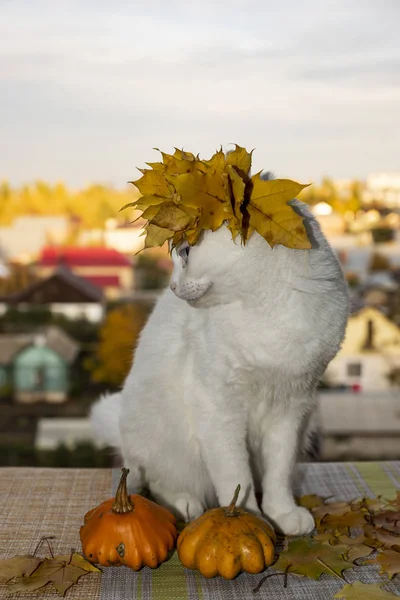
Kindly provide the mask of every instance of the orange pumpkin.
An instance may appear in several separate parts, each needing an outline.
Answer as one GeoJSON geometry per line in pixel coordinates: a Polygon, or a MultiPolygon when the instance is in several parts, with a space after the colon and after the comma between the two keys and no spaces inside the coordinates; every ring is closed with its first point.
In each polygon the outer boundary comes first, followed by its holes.
{"type": "Polygon", "coordinates": [[[115,498],[109,499],[87,513],[84,518],[84,524],[80,530],[83,553],[90,562],[107,566],[116,566],[125,565],[137,571],[143,566],[154,568],[166,560],[168,554],[174,547],[177,536],[176,520],[173,514],[165,508],[137,494],[127,495],[126,480],[129,470],[123,467],[121,478],[115,498]]]}
{"type": "Polygon", "coordinates": [[[274,561],[274,548],[276,541],[276,536],[274,531],[267,521],[235,506],[240,490],[239,485],[229,507],[223,507],[209,510],[197,519],[189,523],[179,536],[177,546],[179,559],[184,567],[197,570],[204,576],[208,578],[220,575],[226,579],[232,579],[241,571],[252,573],[259,573],[274,561]]]}

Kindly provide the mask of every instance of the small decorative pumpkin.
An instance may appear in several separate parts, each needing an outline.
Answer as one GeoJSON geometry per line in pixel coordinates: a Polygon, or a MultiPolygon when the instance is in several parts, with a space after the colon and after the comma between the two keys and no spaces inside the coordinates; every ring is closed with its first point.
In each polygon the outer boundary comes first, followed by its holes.
{"type": "Polygon", "coordinates": [[[265,520],[235,506],[240,490],[239,484],[229,507],[214,508],[208,511],[197,519],[189,523],[179,536],[177,546],[179,559],[184,567],[197,570],[205,577],[209,578],[219,575],[226,579],[233,579],[241,571],[255,574],[260,572],[273,562],[276,537],[274,530],[265,520]]]}
{"type": "Polygon", "coordinates": [[[120,481],[115,498],[109,499],[87,513],[84,518],[84,524],[79,531],[84,555],[90,562],[107,566],[116,566],[125,565],[136,571],[145,566],[154,568],[166,560],[168,554],[174,547],[177,536],[176,520],[173,514],[165,508],[137,494],[127,495],[126,481],[129,470],[123,467],[120,481]]]}

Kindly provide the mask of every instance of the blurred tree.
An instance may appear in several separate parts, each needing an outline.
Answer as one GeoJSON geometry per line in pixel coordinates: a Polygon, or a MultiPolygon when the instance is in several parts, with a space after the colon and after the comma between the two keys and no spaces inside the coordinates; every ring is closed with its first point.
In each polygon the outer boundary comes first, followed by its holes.
{"type": "Polygon", "coordinates": [[[400,386],[400,368],[398,367],[393,367],[389,373],[388,373],[387,377],[391,385],[396,387],[400,386]]]}
{"type": "Polygon", "coordinates": [[[368,272],[385,271],[391,271],[391,262],[386,256],[376,252],[372,254],[368,266],[368,272]]]}
{"type": "Polygon", "coordinates": [[[391,228],[387,227],[372,227],[371,232],[374,243],[383,243],[393,241],[395,236],[395,230],[391,228]]]}
{"type": "Polygon", "coordinates": [[[167,286],[171,272],[171,268],[163,267],[159,257],[157,256],[143,254],[139,254],[135,268],[135,273],[137,284],[139,289],[150,290],[161,289],[167,286]]]}
{"type": "Polygon", "coordinates": [[[5,313],[0,316],[0,332],[13,332],[13,333],[30,331],[40,327],[49,325],[52,321],[52,314],[49,308],[45,306],[38,306],[36,307],[32,307],[28,310],[21,310],[16,307],[9,307],[5,313]]]}
{"type": "Polygon", "coordinates": [[[0,277],[0,296],[6,296],[22,290],[39,279],[34,273],[30,265],[18,264],[8,265],[8,275],[4,277],[0,277]]]}
{"type": "Polygon", "coordinates": [[[356,287],[360,284],[360,280],[359,276],[355,273],[351,272],[347,272],[346,274],[345,272],[345,278],[350,288],[351,287],[356,287]]]}
{"type": "Polygon", "coordinates": [[[136,342],[148,316],[148,310],[137,304],[119,306],[109,311],[99,332],[100,340],[94,355],[86,360],[86,367],[90,371],[95,382],[104,382],[116,388],[122,385],[131,367],[136,342]]]}
{"type": "Polygon", "coordinates": [[[41,181],[15,189],[10,186],[8,182],[4,181],[0,185],[0,225],[10,225],[16,216],[23,215],[66,215],[72,218],[78,217],[80,226],[87,228],[102,228],[106,220],[111,217],[119,217],[122,224],[132,221],[135,216],[140,215],[129,209],[119,214],[120,209],[128,203],[134,201],[138,194],[133,185],[122,190],[118,190],[101,185],[92,185],[82,190],[74,191],[67,189],[63,183],[51,185],[41,181]]]}

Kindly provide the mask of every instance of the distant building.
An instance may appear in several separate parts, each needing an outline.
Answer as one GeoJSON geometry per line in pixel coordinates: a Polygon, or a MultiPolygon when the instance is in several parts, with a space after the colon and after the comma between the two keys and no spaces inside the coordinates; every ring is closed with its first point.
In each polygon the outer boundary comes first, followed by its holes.
{"type": "Polygon", "coordinates": [[[86,229],[81,231],[78,238],[80,246],[104,245],[108,248],[112,248],[126,255],[135,255],[138,251],[142,249],[144,245],[143,228],[144,221],[141,219],[137,222],[130,224],[119,224],[117,220],[111,218],[106,221],[104,229],[86,229]]]}
{"type": "Polygon", "coordinates": [[[22,216],[14,219],[12,225],[0,227],[0,248],[3,255],[9,260],[25,262],[30,262],[40,251],[40,249],[49,244],[61,244],[66,240],[70,226],[68,218],[61,216],[22,216]]]}
{"type": "Polygon", "coordinates": [[[318,399],[317,418],[321,439],[321,459],[328,461],[359,460],[397,460],[400,454],[400,425],[399,392],[387,390],[376,392],[321,392],[318,399]]]}
{"type": "Polygon", "coordinates": [[[51,275],[34,283],[23,290],[6,297],[0,297],[0,314],[4,314],[8,307],[17,307],[20,311],[28,310],[35,306],[46,306],[53,314],[61,314],[70,319],[84,318],[92,322],[98,322],[102,320],[104,313],[104,296],[102,290],[85,279],[76,275],[66,267],[60,266],[51,275]]]}
{"type": "Polygon", "coordinates": [[[366,188],[363,199],[367,203],[377,202],[389,207],[400,207],[400,173],[387,173],[383,172],[369,175],[366,181],[366,188]]]}
{"type": "MultiPolygon", "coordinates": [[[[365,307],[358,312],[350,316],[344,342],[340,351],[328,366],[325,375],[326,381],[332,385],[343,385],[362,391],[382,391],[391,389],[390,374],[400,367],[400,328],[390,320],[380,311],[371,307],[365,307]]],[[[400,395],[400,389],[396,389],[400,395]]]]}
{"type": "Polygon", "coordinates": [[[311,209],[320,226],[324,234],[328,239],[335,236],[344,234],[346,225],[345,220],[341,214],[333,212],[332,207],[325,202],[319,202],[311,209]]]}
{"type": "Polygon", "coordinates": [[[37,265],[37,273],[44,278],[49,276],[60,266],[65,266],[75,274],[101,289],[108,299],[115,299],[133,289],[134,278],[132,261],[116,250],[102,247],[47,247],[42,250],[37,265]]]}
{"type": "Polygon", "coordinates": [[[117,226],[114,220],[109,219],[106,224],[106,227],[104,233],[104,239],[106,247],[115,249],[124,254],[135,254],[144,247],[143,227],[132,225],[117,226]]]}
{"type": "Polygon", "coordinates": [[[65,417],[63,418],[41,418],[38,420],[35,440],[35,447],[41,450],[55,450],[60,444],[64,444],[68,447],[74,447],[77,443],[84,442],[89,442],[98,447],[105,445],[99,440],[94,431],[89,417],[77,417],[71,418],[65,417]]]}
{"type": "Polygon", "coordinates": [[[23,403],[46,402],[57,403],[64,402],[67,398],[69,383],[69,370],[79,351],[79,345],[64,332],[56,327],[44,328],[41,333],[21,334],[0,334],[0,396],[12,396],[16,402],[23,403]]]}
{"type": "Polygon", "coordinates": [[[371,238],[365,244],[361,242],[360,237],[350,234],[346,234],[342,236],[335,236],[329,239],[329,243],[339,258],[343,269],[346,273],[349,272],[355,274],[362,282],[367,278],[372,256],[377,252],[388,259],[394,269],[400,268],[400,231],[397,231],[393,241],[385,243],[374,244],[371,238]]]}

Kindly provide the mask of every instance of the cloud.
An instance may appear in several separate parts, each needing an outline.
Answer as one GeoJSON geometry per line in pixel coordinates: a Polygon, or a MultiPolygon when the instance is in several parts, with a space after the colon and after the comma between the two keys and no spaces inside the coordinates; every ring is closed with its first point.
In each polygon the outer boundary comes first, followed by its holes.
{"type": "Polygon", "coordinates": [[[3,158],[0,175],[18,183],[33,178],[63,179],[75,185],[94,179],[122,184],[131,176],[133,165],[141,165],[151,157],[151,147],[171,148],[180,144],[196,152],[211,154],[220,143],[236,142],[257,148],[261,168],[272,168],[278,174],[313,180],[327,173],[338,176],[365,176],[370,170],[395,169],[395,148],[398,137],[399,70],[400,54],[395,14],[399,15],[396,2],[332,1],[321,4],[314,0],[283,0],[278,3],[233,0],[205,1],[200,6],[190,2],[151,0],[101,2],[72,0],[0,2],[0,117],[3,123],[0,147],[3,158]]]}

